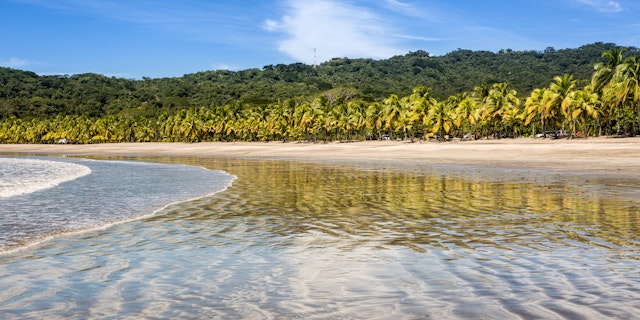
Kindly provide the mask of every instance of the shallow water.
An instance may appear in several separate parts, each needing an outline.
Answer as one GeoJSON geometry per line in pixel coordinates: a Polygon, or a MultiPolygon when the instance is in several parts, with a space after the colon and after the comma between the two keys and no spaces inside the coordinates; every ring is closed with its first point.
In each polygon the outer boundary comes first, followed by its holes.
{"type": "Polygon", "coordinates": [[[172,164],[160,164],[126,161],[100,161],[81,159],[47,158],[17,158],[0,158],[0,184],[4,186],[0,191],[0,252],[17,248],[61,234],[82,230],[88,230],[142,217],[148,215],[170,203],[192,199],[224,190],[232,181],[233,177],[219,170],[209,170],[201,167],[172,164]]]}
{"type": "Polygon", "coordinates": [[[634,180],[613,181],[552,173],[492,170],[488,168],[414,166],[382,170],[374,165],[362,171],[346,166],[270,161],[182,158],[147,158],[151,161],[188,163],[223,170],[239,177],[227,191],[167,208],[152,217],[79,234],[68,235],[0,257],[0,313],[4,318],[101,319],[121,318],[180,319],[237,318],[262,319],[278,318],[403,319],[491,318],[495,319],[566,318],[577,319],[632,318],[640,313],[640,214],[631,190],[634,180]]]}

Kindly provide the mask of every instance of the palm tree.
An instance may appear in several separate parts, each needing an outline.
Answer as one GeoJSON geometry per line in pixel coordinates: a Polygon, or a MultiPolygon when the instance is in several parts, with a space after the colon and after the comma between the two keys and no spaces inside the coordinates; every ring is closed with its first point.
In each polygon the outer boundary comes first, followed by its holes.
{"type": "MultiPolygon", "coordinates": [[[[525,111],[526,115],[524,124],[525,126],[533,122],[534,119],[539,118],[541,123],[541,128],[543,136],[546,137],[546,120],[549,114],[547,106],[552,93],[549,89],[545,89],[535,88],[525,102],[525,111]]],[[[532,131],[535,136],[535,126],[532,131]]]]}
{"type": "Polygon", "coordinates": [[[523,112],[517,106],[513,106],[503,110],[501,114],[501,118],[502,124],[504,128],[504,132],[507,133],[507,132],[511,133],[513,138],[517,138],[520,133],[520,125],[525,116],[523,112]]]}
{"type": "Polygon", "coordinates": [[[585,137],[588,135],[587,124],[589,118],[596,119],[598,118],[598,111],[597,107],[599,103],[598,95],[593,91],[593,87],[590,85],[580,90],[576,91],[575,94],[572,118],[573,119],[572,128],[572,135],[576,137],[576,122],[578,121],[583,124],[582,129],[585,137]]]}
{"type": "Polygon", "coordinates": [[[355,134],[361,133],[364,141],[366,138],[366,131],[365,133],[366,125],[366,115],[367,107],[364,101],[358,100],[352,100],[347,103],[348,121],[355,134]]]}
{"type": "Polygon", "coordinates": [[[517,97],[517,91],[510,89],[509,84],[505,82],[493,84],[485,103],[483,110],[481,112],[482,117],[485,122],[495,134],[499,130],[508,129],[504,126],[503,117],[504,113],[513,108],[519,108],[520,104],[520,101],[517,97]]]}
{"type": "Polygon", "coordinates": [[[553,93],[549,102],[548,108],[550,113],[556,112],[561,113],[567,117],[569,122],[573,121],[571,118],[572,112],[571,107],[577,80],[574,80],[572,75],[568,74],[564,74],[563,76],[558,76],[554,77],[554,81],[550,84],[550,89],[553,93]]]}
{"type": "Polygon", "coordinates": [[[640,130],[640,57],[630,57],[617,67],[611,82],[615,84],[612,87],[612,95],[619,108],[623,107],[628,101],[636,104],[636,113],[638,124],[638,129],[640,130]]]}
{"type": "Polygon", "coordinates": [[[378,136],[378,139],[382,139],[383,131],[382,131],[385,125],[384,118],[384,110],[382,104],[375,102],[368,105],[366,112],[365,110],[366,118],[366,129],[370,131],[374,135],[378,136]]]}
{"type": "Polygon", "coordinates": [[[338,131],[338,135],[339,133],[339,123],[341,115],[337,108],[332,108],[329,112],[325,114],[323,118],[323,122],[322,126],[324,131],[324,138],[325,142],[328,140],[333,140],[337,136],[333,136],[334,132],[338,131]]]}
{"type": "Polygon", "coordinates": [[[403,140],[409,139],[413,144],[414,140],[414,129],[416,124],[420,122],[418,120],[420,115],[416,113],[409,109],[403,109],[399,118],[397,124],[398,129],[403,133],[403,140]]]}
{"type": "Polygon", "coordinates": [[[385,129],[389,130],[393,134],[395,131],[397,126],[397,122],[400,116],[402,111],[402,107],[400,99],[396,94],[391,94],[390,96],[382,101],[384,107],[385,123],[385,129]]]}
{"type": "Polygon", "coordinates": [[[444,138],[444,135],[448,135],[454,124],[451,109],[452,111],[452,106],[445,101],[437,103],[434,107],[430,109],[429,116],[429,122],[431,126],[431,134],[444,138]]]}
{"type": "Polygon", "coordinates": [[[472,97],[476,100],[476,105],[480,108],[481,108],[485,105],[486,105],[491,89],[491,87],[485,83],[480,86],[478,86],[474,87],[474,89],[472,93],[472,97]]]}
{"type": "Polygon", "coordinates": [[[623,63],[623,56],[625,49],[623,48],[621,49],[613,49],[607,50],[603,52],[602,57],[607,60],[604,62],[600,62],[595,65],[595,71],[592,77],[592,85],[595,93],[601,94],[603,90],[611,81],[618,66],[623,63]]]}
{"type": "Polygon", "coordinates": [[[317,98],[312,101],[311,104],[308,104],[303,115],[302,121],[308,123],[305,125],[309,134],[313,137],[313,141],[317,142],[318,135],[322,130],[322,124],[324,120],[323,102],[322,99],[317,98]]]}
{"type": "Polygon", "coordinates": [[[135,120],[134,119],[129,117],[124,119],[119,123],[120,125],[120,130],[122,135],[121,137],[121,141],[119,142],[135,142],[136,140],[136,128],[137,124],[135,120]]]}
{"type": "Polygon", "coordinates": [[[604,62],[600,62],[595,65],[595,71],[592,77],[591,85],[593,86],[594,92],[598,94],[605,103],[604,107],[609,107],[602,110],[609,119],[614,112],[616,112],[617,133],[619,136],[621,121],[622,123],[621,110],[622,107],[619,103],[617,94],[613,92],[619,91],[616,87],[620,85],[614,81],[614,76],[619,67],[624,61],[624,48],[620,49],[611,49],[603,52],[602,57],[607,60],[604,62]]]}
{"type": "Polygon", "coordinates": [[[430,111],[437,103],[436,99],[432,97],[430,88],[428,88],[421,86],[417,86],[419,87],[414,88],[413,93],[409,99],[409,108],[413,114],[413,118],[415,122],[413,130],[416,131],[422,132],[423,134],[427,131],[427,127],[430,126],[430,120],[429,115],[430,111]]]}
{"type": "Polygon", "coordinates": [[[278,103],[274,105],[268,119],[269,129],[277,139],[282,140],[284,143],[288,139],[292,122],[293,114],[295,110],[294,103],[292,100],[288,100],[283,103],[278,103]]]}
{"type": "Polygon", "coordinates": [[[43,141],[42,137],[47,133],[49,128],[49,122],[43,119],[32,119],[29,123],[26,134],[26,139],[31,143],[40,143],[43,141]]]}
{"type": "MultiPolygon", "coordinates": [[[[479,111],[477,107],[476,100],[465,92],[450,98],[454,109],[453,112],[453,116],[456,127],[460,129],[464,135],[472,126],[475,132],[477,128],[477,122],[479,115],[479,111]]],[[[474,138],[476,134],[474,131],[474,138]]]]}

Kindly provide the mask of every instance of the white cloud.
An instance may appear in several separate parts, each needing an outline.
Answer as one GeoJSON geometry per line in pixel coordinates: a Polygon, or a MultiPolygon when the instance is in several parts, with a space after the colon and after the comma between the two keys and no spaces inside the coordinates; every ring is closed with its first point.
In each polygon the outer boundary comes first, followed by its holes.
{"type": "Polygon", "coordinates": [[[217,70],[236,71],[240,70],[240,68],[239,67],[227,64],[219,64],[212,67],[214,68],[212,69],[217,70]]]}
{"type": "Polygon", "coordinates": [[[278,21],[277,23],[276,21],[269,19],[267,19],[264,24],[265,29],[269,31],[277,31],[279,27],[278,21]]]}
{"type": "Polygon", "coordinates": [[[264,28],[269,31],[283,33],[286,37],[278,43],[278,49],[296,60],[310,64],[314,62],[314,57],[318,63],[337,57],[368,58],[386,58],[405,52],[402,49],[395,47],[394,41],[396,37],[392,27],[386,24],[381,17],[367,9],[331,0],[309,1],[301,1],[287,0],[286,5],[286,12],[279,21],[269,20],[264,21],[264,28]]]}
{"type": "Polygon", "coordinates": [[[403,39],[412,40],[416,40],[428,42],[435,42],[444,40],[442,38],[428,37],[418,36],[403,34],[400,34],[396,35],[396,36],[403,39]]]}
{"type": "Polygon", "coordinates": [[[396,0],[385,0],[385,2],[389,8],[393,10],[409,16],[415,16],[419,15],[419,10],[410,4],[406,3],[396,0]]]}
{"type": "Polygon", "coordinates": [[[19,68],[27,66],[31,64],[29,60],[19,58],[15,57],[10,57],[9,60],[0,62],[0,65],[11,68],[19,68]]]}
{"type": "Polygon", "coordinates": [[[580,3],[591,7],[601,12],[608,13],[614,13],[618,12],[623,11],[622,7],[619,2],[608,0],[575,0],[580,3]]]}

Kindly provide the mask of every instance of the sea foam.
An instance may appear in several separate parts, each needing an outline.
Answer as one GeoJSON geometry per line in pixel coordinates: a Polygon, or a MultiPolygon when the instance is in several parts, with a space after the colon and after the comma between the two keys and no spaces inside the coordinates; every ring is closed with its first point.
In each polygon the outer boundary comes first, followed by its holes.
{"type": "Polygon", "coordinates": [[[35,159],[13,158],[0,158],[0,199],[26,194],[54,187],[64,182],[73,180],[91,173],[91,169],[86,166],[74,163],[35,159]]]}

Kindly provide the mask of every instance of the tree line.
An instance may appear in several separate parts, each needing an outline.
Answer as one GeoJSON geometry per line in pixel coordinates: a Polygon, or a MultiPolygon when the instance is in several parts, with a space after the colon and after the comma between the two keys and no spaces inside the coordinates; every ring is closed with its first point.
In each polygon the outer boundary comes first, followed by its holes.
{"type": "MultiPolygon", "coordinates": [[[[579,79],[589,79],[595,63],[602,62],[601,52],[619,47],[610,43],[596,43],[573,49],[534,51],[502,50],[496,53],[484,51],[457,50],[442,56],[432,56],[421,50],[383,60],[336,58],[316,66],[299,63],[273,65],[238,71],[219,70],[198,72],[174,78],[143,78],[139,80],[110,77],[91,73],[71,75],[40,75],[30,72],[0,67],[0,119],[13,116],[24,119],[37,118],[53,118],[59,115],[83,115],[94,117],[134,112],[146,118],[154,118],[163,113],[172,113],[193,107],[207,107],[238,104],[258,106],[271,104],[289,99],[312,98],[325,91],[343,87],[355,88],[364,101],[379,101],[393,94],[403,96],[412,94],[412,89],[420,85],[430,88],[433,96],[440,100],[465,91],[470,91],[479,84],[506,82],[519,93],[525,94],[536,88],[545,87],[554,76],[568,73],[579,79]]],[[[633,54],[638,49],[628,48],[627,52],[633,54]]]]}
{"type": "MultiPolygon", "coordinates": [[[[499,82],[474,86],[469,90],[442,98],[436,95],[432,87],[418,85],[405,95],[391,93],[381,99],[370,99],[359,88],[342,86],[322,91],[309,97],[301,96],[273,102],[236,100],[223,105],[194,106],[177,110],[144,104],[134,108],[115,107],[117,112],[57,114],[53,117],[28,117],[6,116],[0,119],[0,143],[52,143],[64,139],[77,143],[172,141],[196,142],[201,141],[317,141],[381,139],[468,139],[513,137],[560,132],[572,137],[581,137],[601,135],[630,135],[640,133],[640,62],[635,49],[614,48],[603,51],[601,61],[591,65],[592,72],[587,78],[580,81],[569,73],[554,77],[546,86],[531,89],[528,95],[520,95],[510,82],[499,82]]],[[[115,79],[125,91],[129,81],[115,79]]],[[[119,96],[120,101],[135,100],[135,97],[119,96]]],[[[30,97],[36,100],[41,96],[30,97]]]]}

